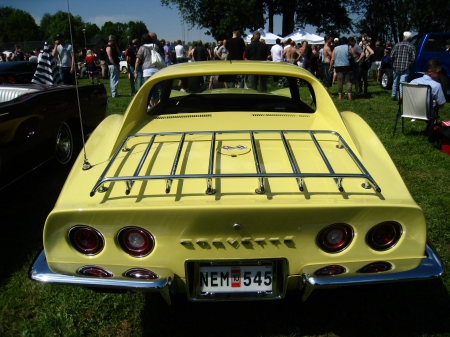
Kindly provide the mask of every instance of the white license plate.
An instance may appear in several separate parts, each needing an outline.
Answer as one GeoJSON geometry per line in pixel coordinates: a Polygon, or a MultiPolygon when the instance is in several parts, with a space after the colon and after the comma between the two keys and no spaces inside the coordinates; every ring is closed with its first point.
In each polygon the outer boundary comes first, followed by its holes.
{"type": "Polygon", "coordinates": [[[272,291],[273,277],[271,265],[263,265],[259,266],[200,266],[200,292],[228,293],[231,292],[247,292],[272,291]]]}

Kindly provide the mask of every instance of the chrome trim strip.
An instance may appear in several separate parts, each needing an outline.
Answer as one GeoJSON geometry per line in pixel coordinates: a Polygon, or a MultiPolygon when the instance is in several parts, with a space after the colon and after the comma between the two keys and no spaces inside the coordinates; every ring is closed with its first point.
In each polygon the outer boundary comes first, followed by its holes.
{"type": "Polygon", "coordinates": [[[425,250],[426,256],[416,268],[408,271],[393,273],[359,274],[362,276],[340,276],[318,277],[309,274],[304,275],[306,287],[302,298],[304,302],[314,289],[323,289],[331,287],[336,287],[354,285],[369,284],[395,282],[402,281],[425,280],[439,277],[443,274],[444,268],[442,262],[437,254],[430,244],[428,243],[425,250]]]}
{"type": "Polygon", "coordinates": [[[173,274],[169,277],[156,280],[129,280],[124,280],[89,277],[82,277],[65,275],[52,272],[48,267],[44,250],[42,250],[30,268],[29,275],[30,279],[38,282],[47,283],[51,283],[69,285],[75,285],[89,287],[97,287],[132,290],[143,290],[161,293],[166,300],[170,304],[169,288],[171,281],[173,278],[173,274]]]}

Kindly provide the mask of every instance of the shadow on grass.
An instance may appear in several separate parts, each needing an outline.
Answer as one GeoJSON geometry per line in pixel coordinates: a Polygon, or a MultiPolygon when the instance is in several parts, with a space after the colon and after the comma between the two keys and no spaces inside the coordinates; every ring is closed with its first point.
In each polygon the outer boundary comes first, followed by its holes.
{"type": "Polygon", "coordinates": [[[0,191],[1,224],[0,247],[0,285],[3,285],[14,272],[22,268],[23,264],[29,261],[29,256],[39,249],[43,246],[42,239],[44,223],[47,216],[53,207],[70,169],[58,167],[52,160],[44,165],[36,169],[9,186],[0,191]]]}
{"type": "Polygon", "coordinates": [[[353,287],[315,291],[306,302],[302,303],[299,292],[289,293],[286,299],[280,301],[252,302],[188,303],[184,296],[179,295],[175,296],[171,306],[167,305],[159,295],[147,295],[145,308],[141,315],[144,336],[162,335],[167,336],[303,336],[414,336],[443,334],[447,336],[450,332],[450,298],[441,280],[427,281],[353,287]]]}

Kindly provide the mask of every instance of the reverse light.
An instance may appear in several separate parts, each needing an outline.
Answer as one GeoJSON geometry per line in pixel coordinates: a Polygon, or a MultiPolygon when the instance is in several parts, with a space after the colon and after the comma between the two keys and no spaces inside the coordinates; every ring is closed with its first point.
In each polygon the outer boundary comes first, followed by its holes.
{"type": "Polygon", "coordinates": [[[321,268],[314,272],[315,275],[318,276],[332,276],[342,274],[346,272],[346,270],[343,266],[337,265],[331,265],[321,268]]]}
{"type": "Polygon", "coordinates": [[[392,265],[390,263],[382,261],[378,261],[378,262],[371,263],[363,267],[356,272],[363,273],[377,273],[387,271],[392,269],[392,265]]]}
{"type": "Polygon", "coordinates": [[[157,279],[160,277],[158,275],[149,270],[141,268],[133,268],[124,273],[124,276],[137,279],[144,279],[148,280],[157,279]]]}
{"type": "Polygon", "coordinates": [[[100,267],[96,266],[82,266],[78,271],[78,273],[84,275],[84,276],[103,277],[112,277],[113,275],[112,273],[100,267]]]}
{"type": "Polygon", "coordinates": [[[353,231],[352,227],[346,224],[342,223],[338,223],[326,227],[320,231],[317,237],[317,243],[320,248],[326,252],[331,253],[336,253],[342,251],[348,247],[351,242],[353,238],[353,231]]]}
{"type": "Polygon", "coordinates": [[[120,230],[117,236],[117,240],[122,249],[128,254],[135,257],[143,257],[149,254],[153,250],[154,246],[154,239],[152,235],[147,231],[141,228],[135,227],[127,227],[120,230]]]}
{"type": "Polygon", "coordinates": [[[69,230],[68,235],[70,241],[75,249],[81,253],[87,255],[95,255],[99,253],[103,249],[104,245],[104,239],[101,233],[91,227],[87,226],[78,225],[73,227],[69,230]]]}
{"type": "Polygon", "coordinates": [[[393,247],[399,240],[402,234],[402,230],[401,226],[397,222],[391,221],[387,221],[376,225],[369,231],[366,237],[366,241],[369,246],[373,249],[377,251],[382,251],[387,250],[393,247]]]}

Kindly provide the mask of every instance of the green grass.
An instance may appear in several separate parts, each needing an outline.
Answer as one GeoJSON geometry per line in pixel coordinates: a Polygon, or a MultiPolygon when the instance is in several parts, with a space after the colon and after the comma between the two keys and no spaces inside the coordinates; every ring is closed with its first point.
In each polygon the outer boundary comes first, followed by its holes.
{"type": "MultiPolygon", "coordinates": [[[[307,302],[301,303],[298,293],[289,293],[287,299],[273,302],[217,303],[188,303],[183,296],[175,296],[173,305],[168,307],[159,295],[132,294],[103,294],[76,287],[38,284],[27,279],[27,270],[42,244],[42,231],[45,218],[55,202],[68,170],[55,170],[48,164],[2,192],[0,196],[2,233],[0,237],[0,336],[240,336],[450,336],[450,277],[446,274],[438,280],[345,288],[313,292],[307,302]]],[[[405,121],[406,130],[403,135],[400,128],[392,138],[397,105],[389,100],[390,92],[381,90],[377,83],[370,82],[369,95],[358,97],[353,101],[336,101],[336,85],[330,89],[339,111],[354,111],[361,115],[375,131],[390,154],[416,202],[423,208],[427,222],[429,239],[436,247],[446,267],[450,267],[450,156],[443,153],[422,134],[423,123],[405,121]]],[[[121,97],[109,100],[108,114],[124,112],[131,99],[129,82],[122,74],[118,89],[121,97]]],[[[450,120],[450,103],[440,111],[441,120],[450,120]]],[[[80,80],[81,84],[88,84],[89,80],[80,80]]],[[[103,81],[109,91],[109,81],[103,81]]]]}

